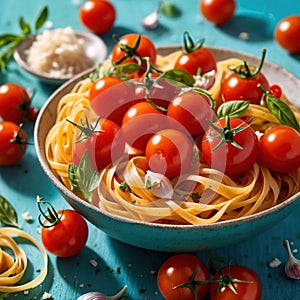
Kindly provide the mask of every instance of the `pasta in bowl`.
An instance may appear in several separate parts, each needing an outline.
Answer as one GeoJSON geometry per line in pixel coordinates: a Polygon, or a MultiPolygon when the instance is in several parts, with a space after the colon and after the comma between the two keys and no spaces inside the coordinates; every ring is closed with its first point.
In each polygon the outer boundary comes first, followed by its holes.
{"type": "MultiPolygon", "coordinates": [[[[146,154],[137,147],[131,147],[126,156],[115,155],[113,161],[93,173],[97,177],[77,181],[82,190],[75,189],[69,177],[80,172],[80,161],[74,162],[74,153],[77,146],[74,142],[80,135],[76,126],[89,118],[91,124],[97,123],[88,98],[93,84],[87,71],[60,87],[49,99],[42,110],[35,127],[35,143],[38,157],[44,171],[70,205],[77,210],[92,223],[112,237],[129,244],[147,249],[172,252],[191,251],[221,247],[240,242],[258,234],[276,224],[294,210],[300,196],[300,168],[284,173],[274,172],[256,160],[243,174],[226,174],[224,164],[216,169],[201,159],[201,147],[197,148],[196,137],[189,138],[195,142],[189,155],[193,162],[188,169],[178,175],[166,176],[154,168],[149,171],[149,161],[146,154]],[[82,187],[84,181],[95,183],[91,193],[81,192],[86,186],[82,187]],[[231,238],[223,239],[227,234],[231,238]]],[[[246,61],[254,65],[259,65],[259,58],[230,50],[215,48],[209,48],[215,55],[217,62],[217,69],[204,97],[211,95],[212,99],[220,99],[221,84],[228,75],[228,67],[246,61]]],[[[300,85],[299,81],[289,73],[276,65],[266,61],[262,69],[269,82],[281,85],[283,89],[282,101],[289,106],[298,123],[300,119],[296,92],[300,85]]],[[[250,104],[243,111],[242,118],[251,124],[256,131],[264,131],[268,127],[280,122],[265,106],[250,104]]],[[[179,47],[158,47],[158,66],[164,70],[169,70],[179,53],[179,47]]],[[[165,125],[166,114],[162,112],[157,123],[165,125]]],[[[181,153],[188,150],[174,141],[175,146],[180,148],[181,153]]],[[[160,126],[150,129],[148,133],[163,130],[160,126]]],[[[143,118],[141,123],[154,124],[151,118],[147,121],[143,118]]],[[[222,103],[216,101],[220,112],[222,103]]],[[[185,132],[186,128],[180,126],[180,130],[185,132]]],[[[83,174],[91,174],[90,169],[83,174]]],[[[144,135],[145,127],[139,137],[144,135]]],[[[206,83],[211,80],[206,76],[206,83]]],[[[124,130],[121,137],[127,134],[124,130]]],[[[215,158],[215,164],[220,159],[215,158]]]]}

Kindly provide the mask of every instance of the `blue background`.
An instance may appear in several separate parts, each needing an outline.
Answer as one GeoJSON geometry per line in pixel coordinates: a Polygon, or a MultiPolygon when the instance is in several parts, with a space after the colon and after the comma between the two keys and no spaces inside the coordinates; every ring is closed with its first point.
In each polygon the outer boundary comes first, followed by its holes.
{"type": "MultiPolygon", "coordinates": [[[[188,31],[194,39],[206,38],[206,45],[216,46],[245,52],[260,56],[262,48],[268,48],[267,59],[285,68],[300,79],[300,55],[291,56],[273,40],[273,31],[279,19],[290,14],[300,14],[300,1],[277,0],[273,1],[247,0],[237,1],[237,10],[234,18],[222,27],[217,27],[204,20],[199,11],[199,1],[191,0],[171,0],[180,10],[181,14],[174,19],[160,15],[160,25],[156,30],[146,31],[140,25],[141,18],[151,12],[159,1],[139,0],[113,0],[118,15],[114,27],[109,33],[101,36],[110,51],[113,45],[112,34],[119,36],[129,32],[145,33],[158,45],[182,44],[182,32],[188,31]],[[250,40],[239,39],[239,32],[249,32],[250,40]]],[[[81,253],[69,259],[61,259],[49,254],[50,262],[48,275],[43,284],[32,290],[26,296],[22,292],[10,295],[9,299],[41,299],[44,291],[50,292],[55,300],[62,299],[75,299],[84,292],[95,290],[112,295],[124,285],[128,284],[127,299],[162,299],[157,287],[155,273],[164,260],[172,254],[160,253],[137,248],[115,241],[89,223],[90,234],[87,245],[81,253]],[[89,262],[93,258],[99,263],[95,269],[89,262]]],[[[287,257],[286,252],[282,245],[282,240],[288,239],[294,243],[294,247],[300,249],[300,208],[271,230],[243,243],[226,248],[213,250],[211,254],[224,260],[223,265],[231,259],[236,264],[244,264],[257,272],[263,284],[263,299],[298,299],[300,292],[300,282],[287,279],[284,274],[283,264],[274,269],[269,267],[268,263],[277,256],[283,263],[287,257]]],[[[43,173],[37,160],[34,147],[29,145],[26,155],[19,164],[13,167],[0,167],[0,194],[4,197],[16,208],[22,229],[31,234],[40,241],[36,196],[39,195],[50,201],[57,209],[69,207],[43,173]],[[20,215],[28,210],[35,220],[31,223],[26,223],[20,215]]],[[[50,14],[48,19],[55,28],[71,25],[74,29],[86,31],[80,23],[78,17],[78,10],[83,1],[67,0],[38,1],[32,0],[8,0],[0,2],[0,33],[19,33],[17,22],[19,17],[23,16],[32,23],[38,12],[44,5],[48,5],[50,14]]],[[[41,83],[37,79],[20,69],[15,63],[11,62],[6,73],[0,75],[0,82],[14,82],[35,90],[33,105],[40,107],[57,87],[41,83]]],[[[29,255],[30,262],[24,280],[37,275],[42,263],[35,249],[29,245],[22,245],[29,255]]],[[[33,143],[33,123],[26,123],[24,127],[29,136],[29,140],[33,143]]],[[[207,263],[208,252],[195,253],[207,263]]]]}

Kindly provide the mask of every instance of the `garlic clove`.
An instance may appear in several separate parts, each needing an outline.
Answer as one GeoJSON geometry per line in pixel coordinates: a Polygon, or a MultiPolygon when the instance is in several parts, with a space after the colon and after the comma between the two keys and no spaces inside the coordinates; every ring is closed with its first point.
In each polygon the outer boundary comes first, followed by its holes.
{"type": "Polygon", "coordinates": [[[288,254],[288,259],[285,265],[285,272],[288,277],[292,279],[300,279],[300,260],[296,259],[292,253],[289,242],[288,240],[284,240],[283,243],[283,244],[287,250],[288,254]]]}
{"type": "Polygon", "coordinates": [[[79,299],[76,300],[118,300],[123,295],[127,288],[126,284],[118,293],[112,296],[107,296],[99,292],[89,292],[84,294],[77,298],[79,299]]]}
{"type": "Polygon", "coordinates": [[[156,29],[158,26],[159,12],[162,2],[159,2],[159,3],[156,9],[148,15],[142,19],[141,24],[143,28],[148,29],[156,29]]]}

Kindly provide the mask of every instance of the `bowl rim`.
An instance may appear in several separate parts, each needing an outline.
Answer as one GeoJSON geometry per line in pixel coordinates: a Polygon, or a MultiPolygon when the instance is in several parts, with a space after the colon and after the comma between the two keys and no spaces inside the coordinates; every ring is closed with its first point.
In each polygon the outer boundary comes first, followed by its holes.
{"type": "MultiPolygon", "coordinates": [[[[92,70],[87,70],[82,72],[63,84],[50,96],[41,109],[40,113],[36,121],[34,129],[34,142],[38,159],[42,168],[46,174],[59,191],[65,194],[77,203],[95,211],[107,217],[115,220],[121,222],[131,223],[156,228],[167,228],[176,230],[180,229],[193,230],[198,230],[202,228],[206,229],[213,228],[215,229],[234,226],[235,224],[249,223],[274,213],[288,206],[297,200],[300,200],[300,191],[295,194],[286,200],[266,210],[255,213],[251,215],[229,220],[220,221],[213,223],[195,225],[189,224],[185,225],[181,224],[170,224],[152,223],[139,220],[135,220],[110,213],[80,198],[66,187],[52,172],[50,167],[43,154],[43,151],[39,142],[38,131],[39,125],[43,115],[51,101],[67,87],[73,86],[79,81],[87,77],[92,70]]],[[[224,48],[209,46],[205,47],[213,51],[217,51],[230,53],[244,57],[251,60],[258,61],[259,59],[257,56],[239,51],[224,48]]],[[[265,64],[277,69],[279,68],[283,74],[298,83],[300,88],[300,80],[290,72],[274,63],[267,60],[266,59],[265,64]]],[[[166,52],[166,53],[181,49],[178,45],[157,46],[158,51],[166,52]]]]}
{"type": "MultiPolygon", "coordinates": [[[[92,66],[80,73],[75,75],[63,75],[59,77],[52,76],[45,72],[35,70],[31,68],[27,62],[27,60],[23,59],[22,54],[29,48],[23,49],[24,44],[28,44],[30,47],[34,41],[39,34],[30,35],[21,42],[14,50],[13,55],[15,60],[19,66],[29,73],[43,80],[51,82],[63,83],[67,81],[71,80],[76,76],[81,74],[84,72],[92,72],[99,63],[103,62],[107,55],[107,47],[104,41],[98,36],[92,33],[74,30],[73,31],[78,38],[81,38],[87,41],[91,41],[94,45],[93,47],[98,47],[99,51],[97,61],[93,61],[93,66],[92,66]]],[[[55,28],[54,30],[59,28],[55,28]]]]}

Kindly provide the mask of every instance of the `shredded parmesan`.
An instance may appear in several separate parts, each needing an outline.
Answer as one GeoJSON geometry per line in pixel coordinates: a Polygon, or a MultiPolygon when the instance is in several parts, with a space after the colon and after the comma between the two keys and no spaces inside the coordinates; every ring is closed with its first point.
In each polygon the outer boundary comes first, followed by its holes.
{"type": "Polygon", "coordinates": [[[24,291],[25,294],[29,288],[30,289],[36,286],[42,282],[45,278],[47,274],[48,262],[48,258],[46,252],[32,236],[19,229],[9,227],[0,228],[0,246],[10,249],[13,254],[13,257],[9,254],[0,248],[0,292],[9,292],[7,293],[15,292],[24,291]],[[25,253],[19,246],[15,240],[10,236],[16,235],[26,239],[32,243],[40,252],[44,261],[44,267],[38,276],[29,282],[20,285],[16,285],[22,278],[26,270],[27,266],[27,257],[25,253]]]}
{"type": "Polygon", "coordinates": [[[90,59],[86,54],[85,49],[85,42],[83,38],[78,38],[71,27],[67,27],[65,28],[60,28],[52,30],[44,30],[41,34],[37,35],[36,39],[28,50],[27,53],[27,61],[32,69],[46,73],[57,78],[64,76],[71,76],[79,73],[92,66],[92,63],[90,59]]]}
{"type": "Polygon", "coordinates": [[[275,258],[269,263],[269,267],[273,268],[277,268],[282,262],[277,258],[275,258]]]}

